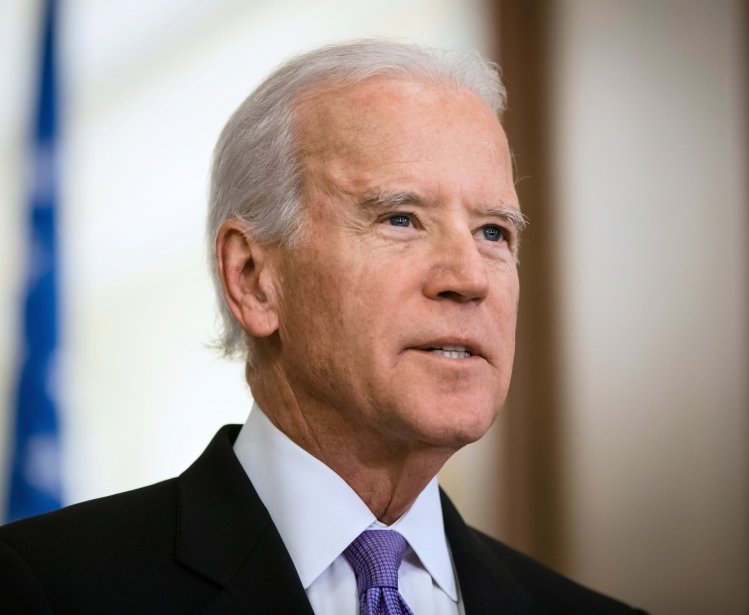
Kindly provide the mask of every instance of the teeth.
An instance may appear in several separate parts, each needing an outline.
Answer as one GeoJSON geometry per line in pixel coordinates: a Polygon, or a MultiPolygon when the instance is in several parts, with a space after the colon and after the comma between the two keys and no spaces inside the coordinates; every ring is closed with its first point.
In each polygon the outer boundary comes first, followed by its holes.
{"type": "Polygon", "coordinates": [[[463,346],[451,345],[446,345],[440,348],[435,348],[431,349],[431,352],[450,359],[462,359],[470,357],[471,353],[463,346]]]}

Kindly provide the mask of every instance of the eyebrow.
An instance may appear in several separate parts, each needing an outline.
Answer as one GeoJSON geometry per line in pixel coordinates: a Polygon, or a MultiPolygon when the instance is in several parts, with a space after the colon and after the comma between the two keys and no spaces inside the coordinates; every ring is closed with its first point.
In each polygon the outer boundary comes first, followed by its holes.
{"type": "MultiPolygon", "coordinates": [[[[384,191],[365,195],[359,203],[363,209],[383,210],[400,207],[408,204],[425,205],[425,199],[419,194],[408,191],[384,191]]],[[[515,228],[519,238],[529,223],[528,218],[517,208],[499,206],[483,208],[479,211],[482,215],[499,217],[515,228]]]]}
{"type": "Polygon", "coordinates": [[[406,191],[385,191],[365,195],[359,203],[360,206],[366,209],[372,209],[376,210],[402,206],[406,204],[424,205],[424,199],[417,193],[406,191]]]}

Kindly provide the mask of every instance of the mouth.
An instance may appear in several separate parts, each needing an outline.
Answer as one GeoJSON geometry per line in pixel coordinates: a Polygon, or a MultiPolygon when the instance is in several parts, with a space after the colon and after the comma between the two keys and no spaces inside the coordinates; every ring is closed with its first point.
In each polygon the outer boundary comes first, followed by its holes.
{"type": "Polygon", "coordinates": [[[473,354],[467,347],[459,345],[443,345],[441,346],[422,349],[428,352],[450,359],[456,359],[458,360],[470,358],[473,354]]]}
{"type": "Polygon", "coordinates": [[[423,353],[440,357],[454,361],[465,361],[469,359],[481,359],[488,360],[481,343],[478,339],[472,339],[462,336],[446,336],[426,339],[419,343],[413,345],[408,349],[423,353]]]}

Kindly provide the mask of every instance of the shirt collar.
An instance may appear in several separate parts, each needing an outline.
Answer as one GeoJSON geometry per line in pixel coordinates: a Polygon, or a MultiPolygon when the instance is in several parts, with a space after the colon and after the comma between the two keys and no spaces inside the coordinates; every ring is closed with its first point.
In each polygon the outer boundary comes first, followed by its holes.
{"type": "MultiPolygon", "coordinates": [[[[234,445],[234,451],[274,522],[296,568],[305,591],[363,530],[373,527],[384,527],[349,485],[329,467],[300,447],[274,426],[259,407],[255,404],[234,445]]],[[[403,535],[433,579],[451,599],[457,600],[457,589],[444,529],[436,476],[419,495],[407,512],[390,527],[403,535]]]]}
{"type": "MultiPolygon", "coordinates": [[[[454,571],[445,535],[437,477],[434,477],[419,495],[407,512],[387,529],[395,530],[404,536],[424,567],[430,574],[435,582],[453,601],[457,601],[457,590],[454,571]]],[[[381,528],[386,528],[378,521],[374,521],[381,528]]]]}

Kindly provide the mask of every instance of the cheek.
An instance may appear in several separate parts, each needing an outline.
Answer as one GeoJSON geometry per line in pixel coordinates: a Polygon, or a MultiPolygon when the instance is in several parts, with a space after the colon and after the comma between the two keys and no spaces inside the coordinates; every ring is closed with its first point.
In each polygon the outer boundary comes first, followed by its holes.
{"type": "Polygon", "coordinates": [[[497,324],[498,338],[496,342],[502,357],[501,364],[504,377],[508,378],[511,371],[515,352],[515,340],[518,314],[519,298],[519,284],[516,272],[504,278],[498,286],[501,290],[494,297],[495,304],[492,310],[497,324]]]}
{"type": "Polygon", "coordinates": [[[503,284],[505,291],[506,312],[511,320],[515,322],[517,318],[518,307],[519,303],[520,285],[518,271],[516,265],[513,265],[511,269],[507,271],[503,284]]]}
{"type": "Polygon", "coordinates": [[[339,260],[331,262],[318,252],[310,251],[304,261],[297,261],[284,277],[284,292],[280,302],[281,337],[282,345],[291,351],[306,356],[308,361],[319,362],[328,354],[328,361],[333,350],[339,355],[346,352],[346,348],[355,341],[354,337],[357,330],[367,325],[359,313],[367,304],[369,298],[360,294],[358,278],[349,263],[339,260]]]}
{"type": "Polygon", "coordinates": [[[282,341],[294,347],[314,345],[320,342],[317,338],[326,339],[339,323],[340,311],[337,304],[339,299],[334,290],[333,280],[323,275],[311,274],[307,276],[298,276],[287,282],[287,291],[282,302],[281,317],[282,341]]]}

